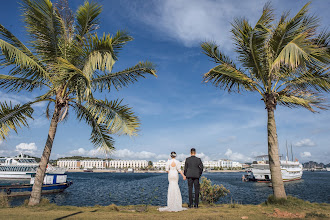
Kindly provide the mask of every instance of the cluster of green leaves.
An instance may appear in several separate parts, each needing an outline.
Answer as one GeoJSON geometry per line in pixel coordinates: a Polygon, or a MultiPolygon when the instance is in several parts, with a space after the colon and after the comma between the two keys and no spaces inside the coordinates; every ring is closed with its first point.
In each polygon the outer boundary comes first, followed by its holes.
{"type": "MultiPolygon", "coordinates": [[[[10,91],[19,92],[23,90],[28,91],[33,91],[38,88],[46,92],[35,99],[34,102],[48,102],[46,113],[48,119],[53,112],[59,112],[59,121],[66,119],[71,108],[75,112],[78,120],[86,122],[92,129],[90,141],[98,148],[108,151],[114,149],[114,141],[110,134],[119,134],[136,135],[140,124],[138,118],[127,105],[122,104],[122,100],[97,100],[94,92],[113,89],[117,90],[137,81],[147,75],[157,76],[153,63],[140,61],[134,66],[118,72],[112,72],[113,66],[116,62],[123,47],[134,39],[125,31],[118,31],[113,35],[104,33],[101,38],[96,32],[99,26],[99,17],[103,7],[96,3],[87,1],[76,10],[75,14],[71,11],[66,0],[62,0],[54,4],[49,0],[22,0],[21,7],[26,30],[29,39],[26,46],[6,28],[0,24],[0,66],[9,69],[8,75],[0,74],[0,87],[10,91]]],[[[10,120],[7,127],[15,129],[10,120]]]]}
{"type": "Polygon", "coordinates": [[[8,134],[10,130],[11,129],[12,129],[16,132],[17,132],[17,128],[22,126],[28,126],[28,124],[27,119],[31,118],[32,120],[32,116],[33,110],[29,103],[24,105],[16,104],[18,105],[13,106],[11,102],[8,105],[5,101],[4,103],[0,103],[0,140],[5,138],[8,134]]]}
{"type": "Polygon", "coordinates": [[[202,177],[200,187],[200,199],[203,203],[212,204],[216,202],[222,197],[224,197],[230,193],[231,192],[222,185],[216,185],[215,183],[213,186],[211,180],[207,179],[206,177],[202,177]]]}
{"type": "Polygon", "coordinates": [[[276,24],[274,21],[275,15],[269,2],[264,7],[262,15],[253,28],[249,23],[247,19],[241,18],[234,19],[231,32],[234,40],[235,50],[238,55],[239,66],[224,54],[214,42],[205,42],[201,44],[202,49],[204,54],[211,58],[217,65],[208,72],[204,74],[203,82],[209,82],[216,86],[230,92],[253,91],[259,92],[263,96],[266,105],[267,94],[274,93],[279,104],[289,107],[303,107],[314,112],[313,106],[322,109],[327,106],[322,105],[323,99],[320,92],[330,92],[329,66],[330,58],[330,33],[325,30],[318,33],[319,19],[315,16],[308,15],[308,7],[310,3],[306,4],[293,18],[289,18],[289,13],[284,13],[276,24]]]}

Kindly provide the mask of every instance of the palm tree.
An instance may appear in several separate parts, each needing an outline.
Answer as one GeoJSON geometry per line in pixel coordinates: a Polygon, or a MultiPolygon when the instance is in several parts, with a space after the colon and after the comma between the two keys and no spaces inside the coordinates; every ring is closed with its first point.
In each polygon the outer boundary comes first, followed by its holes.
{"type": "Polygon", "coordinates": [[[17,134],[17,128],[22,126],[28,126],[28,124],[27,119],[32,118],[33,109],[30,105],[30,103],[29,103],[22,105],[18,104],[14,106],[13,106],[11,102],[8,104],[5,102],[1,103],[0,104],[0,140],[5,140],[6,137],[11,129],[15,131],[17,134]]]}
{"type": "Polygon", "coordinates": [[[46,115],[51,118],[50,126],[47,139],[41,159],[40,166],[37,172],[30,199],[29,205],[35,205],[40,202],[41,194],[41,188],[47,164],[49,160],[58,123],[67,118],[69,109],[74,110],[78,120],[82,120],[91,126],[92,130],[90,139],[94,146],[107,152],[114,149],[114,141],[110,134],[136,135],[139,125],[139,120],[128,106],[122,104],[122,100],[107,101],[107,99],[101,100],[97,99],[95,91],[100,91],[114,89],[119,89],[137,81],[140,77],[144,78],[147,73],[155,76],[155,68],[151,62],[140,62],[134,66],[118,72],[112,72],[113,66],[118,59],[119,52],[126,43],[134,39],[124,31],[119,31],[114,35],[104,34],[100,37],[96,32],[102,7],[95,3],[86,2],[80,6],[74,16],[65,0],[60,1],[54,6],[50,0],[41,0],[35,1],[23,0],[21,5],[26,29],[29,39],[28,44],[31,50],[20,41],[9,31],[0,24],[0,41],[1,55],[0,64],[5,67],[11,68],[8,75],[0,75],[0,87],[17,92],[22,90],[31,91],[40,88],[44,93],[35,99],[34,102],[47,102],[46,115]]]}
{"type": "Polygon", "coordinates": [[[278,141],[274,114],[277,104],[289,107],[303,107],[315,113],[315,108],[324,109],[323,101],[320,92],[330,92],[329,67],[329,44],[330,34],[323,30],[318,36],[316,30],[319,24],[317,17],[308,15],[308,3],[292,18],[288,19],[289,13],[284,13],[278,22],[274,23],[274,15],[269,2],[264,6],[262,15],[253,28],[246,19],[238,18],[233,21],[231,31],[234,40],[235,50],[238,54],[239,67],[230,58],[220,51],[214,42],[205,42],[201,44],[203,52],[218,65],[203,75],[203,82],[208,82],[229,92],[233,91],[238,92],[243,91],[258,92],[261,96],[268,113],[267,129],[268,135],[268,148],[269,162],[274,195],[275,198],[286,198],[281,172],[278,150],[278,141]]]}

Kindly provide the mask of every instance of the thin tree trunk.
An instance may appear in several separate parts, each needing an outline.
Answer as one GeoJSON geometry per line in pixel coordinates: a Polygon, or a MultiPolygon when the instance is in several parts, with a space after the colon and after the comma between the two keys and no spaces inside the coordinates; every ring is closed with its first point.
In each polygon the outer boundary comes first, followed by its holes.
{"type": "Polygon", "coordinates": [[[274,109],[268,109],[268,122],[267,126],[268,134],[268,143],[269,165],[271,174],[271,178],[274,196],[276,199],[285,198],[286,200],[286,195],[283,182],[280,164],[278,149],[278,143],[276,127],[274,112],[274,109]]]}
{"type": "Polygon", "coordinates": [[[46,170],[53,144],[59,119],[59,113],[60,111],[56,105],[55,107],[55,111],[54,111],[50,126],[47,140],[45,146],[37,172],[35,178],[34,184],[32,190],[31,195],[28,206],[33,206],[39,204],[41,199],[41,190],[46,170]]]}

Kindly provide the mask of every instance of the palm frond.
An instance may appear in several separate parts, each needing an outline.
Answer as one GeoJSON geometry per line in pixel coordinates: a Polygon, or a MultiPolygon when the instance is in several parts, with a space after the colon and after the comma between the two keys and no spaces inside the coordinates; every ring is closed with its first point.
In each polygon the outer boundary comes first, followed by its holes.
{"type": "Polygon", "coordinates": [[[320,97],[318,93],[308,92],[309,91],[293,90],[284,90],[278,93],[278,104],[291,108],[298,107],[303,107],[307,109],[312,112],[316,112],[316,110],[312,108],[317,108],[323,110],[324,110],[328,108],[328,106],[323,104],[324,100],[322,97],[320,97]]]}
{"type": "MultiPolygon", "coordinates": [[[[6,59],[8,63],[8,65],[12,65],[10,64],[17,65],[10,72],[11,75],[15,75],[20,74],[21,77],[28,78],[32,80],[37,80],[40,82],[44,81],[45,79],[49,79],[49,75],[42,65],[38,64],[40,63],[36,61],[35,60],[24,53],[17,48],[5,41],[1,39],[0,40],[0,46],[2,53],[5,57],[4,59],[6,59]]],[[[7,66],[5,65],[3,64],[3,66],[7,66]]]]}
{"type": "Polygon", "coordinates": [[[108,131],[114,134],[123,135],[123,134],[131,136],[137,135],[138,128],[140,124],[138,117],[134,115],[131,108],[126,105],[122,105],[122,100],[109,101],[106,99],[104,100],[94,100],[94,102],[89,102],[85,104],[86,108],[90,110],[98,119],[98,123],[105,124],[108,131]]]}
{"type": "Polygon", "coordinates": [[[37,80],[33,80],[25,78],[18,77],[7,75],[0,74],[0,88],[8,89],[8,91],[19,91],[23,90],[30,91],[30,92],[36,88],[41,88],[44,86],[48,86],[48,85],[44,83],[37,80]]]}
{"type": "Polygon", "coordinates": [[[76,13],[76,17],[77,21],[76,28],[78,37],[81,41],[84,38],[87,33],[91,33],[97,29],[98,28],[99,20],[98,16],[99,16],[102,11],[102,6],[94,2],[91,2],[85,1],[84,5],[81,5],[78,9],[76,13]]]}
{"type": "Polygon", "coordinates": [[[250,91],[253,90],[260,92],[258,82],[254,79],[243,73],[242,70],[238,69],[231,59],[227,56],[222,53],[214,43],[210,42],[205,42],[201,44],[201,46],[204,54],[212,58],[215,62],[221,64],[211,69],[211,70],[203,76],[203,81],[207,83],[210,82],[217,87],[222,87],[230,92],[233,91],[240,92],[242,89],[250,91]]]}
{"type": "Polygon", "coordinates": [[[60,38],[62,30],[61,29],[61,20],[55,8],[50,0],[40,0],[36,1],[26,0],[22,1],[23,20],[26,24],[26,28],[31,40],[30,42],[35,51],[41,58],[43,62],[51,62],[60,56],[59,43],[60,38]]]}
{"type": "Polygon", "coordinates": [[[154,66],[151,62],[140,62],[136,65],[119,72],[103,74],[98,75],[92,79],[92,81],[93,87],[99,89],[101,92],[104,88],[109,90],[112,86],[117,90],[123,87],[125,87],[132,83],[137,82],[139,77],[145,78],[145,74],[150,74],[156,77],[157,77],[156,72],[156,70],[154,66]]]}
{"type": "Polygon", "coordinates": [[[110,133],[107,128],[106,125],[98,123],[98,119],[94,113],[89,109],[82,105],[78,103],[72,105],[77,115],[78,120],[83,121],[85,121],[92,129],[91,135],[90,139],[96,148],[103,150],[106,152],[111,152],[114,148],[114,142],[113,138],[109,135],[110,133]]]}
{"type": "Polygon", "coordinates": [[[14,106],[13,106],[11,102],[8,105],[5,101],[4,103],[0,103],[0,139],[5,139],[5,138],[8,134],[10,130],[11,129],[15,131],[17,134],[17,127],[21,128],[21,126],[28,126],[27,119],[32,117],[33,110],[29,103],[22,105],[18,104],[14,106]]]}
{"type": "Polygon", "coordinates": [[[269,2],[264,6],[262,15],[256,24],[254,28],[251,27],[246,19],[236,18],[232,24],[232,30],[231,30],[235,44],[235,50],[239,55],[238,59],[242,63],[242,67],[249,68],[252,74],[266,85],[268,76],[268,62],[266,54],[268,52],[266,46],[269,34],[271,32],[272,22],[274,19],[273,10],[269,2]]]}

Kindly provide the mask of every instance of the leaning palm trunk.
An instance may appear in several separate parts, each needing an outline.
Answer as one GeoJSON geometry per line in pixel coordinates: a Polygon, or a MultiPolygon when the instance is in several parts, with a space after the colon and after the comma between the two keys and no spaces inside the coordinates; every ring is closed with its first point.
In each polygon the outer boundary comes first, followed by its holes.
{"type": "Polygon", "coordinates": [[[269,165],[271,174],[271,178],[274,196],[278,199],[281,198],[286,198],[286,195],[282,178],[282,176],[279,157],[278,150],[278,140],[277,136],[275,120],[274,111],[273,109],[269,109],[267,110],[268,114],[268,121],[267,125],[268,139],[268,145],[269,165]]]}
{"type": "Polygon", "coordinates": [[[34,183],[32,190],[30,199],[28,205],[32,206],[36,205],[40,203],[42,187],[43,182],[47,166],[50,156],[56,132],[57,127],[59,120],[59,110],[56,106],[54,111],[49,130],[48,136],[43,153],[41,159],[39,167],[37,171],[34,183]]]}

